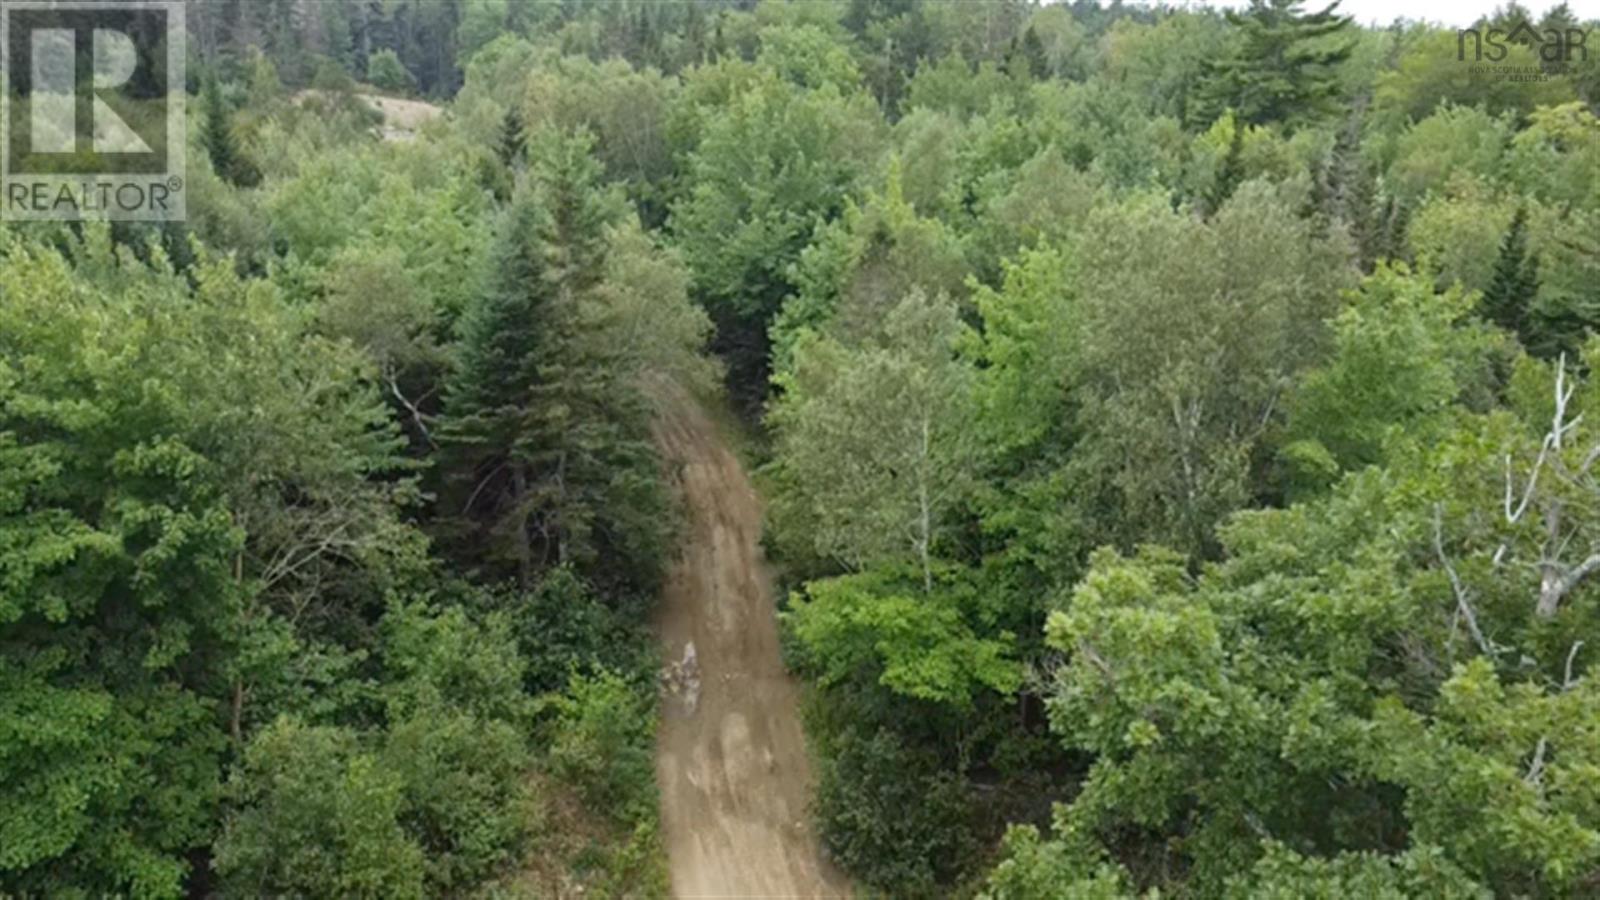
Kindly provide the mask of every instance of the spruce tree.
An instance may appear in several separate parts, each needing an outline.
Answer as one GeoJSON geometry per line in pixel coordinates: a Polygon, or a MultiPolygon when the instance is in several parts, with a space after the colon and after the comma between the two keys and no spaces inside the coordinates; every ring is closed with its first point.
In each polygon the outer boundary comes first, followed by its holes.
{"type": "Polygon", "coordinates": [[[483,542],[477,561],[491,568],[513,561],[518,580],[527,587],[535,574],[526,500],[530,475],[527,461],[512,457],[512,448],[525,423],[528,384],[535,378],[537,357],[543,350],[541,320],[549,313],[550,293],[538,237],[543,221],[542,210],[530,191],[520,188],[502,219],[491,259],[492,284],[469,304],[462,314],[456,367],[448,383],[441,434],[441,469],[448,480],[444,512],[465,541],[483,542]]]}
{"type": "Polygon", "coordinates": [[[456,370],[447,386],[441,438],[445,511],[459,553],[487,577],[514,577],[525,589],[548,566],[569,562],[584,570],[604,557],[607,570],[589,573],[638,585],[652,579],[662,507],[643,403],[635,385],[619,384],[614,349],[597,344],[586,321],[586,301],[602,282],[607,230],[622,212],[615,194],[602,188],[587,139],[547,136],[539,148],[529,182],[519,187],[505,216],[492,257],[489,287],[463,313],[456,370]]]}
{"type": "Polygon", "coordinates": [[[1317,117],[1337,95],[1338,85],[1332,68],[1348,59],[1354,46],[1350,41],[1331,48],[1325,39],[1346,30],[1351,19],[1336,14],[1337,1],[1317,13],[1302,13],[1302,0],[1252,0],[1248,11],[1227,13],[1228,20],[1240,29],[1244,41],[1234,56],[1208,64],[1194,111],[1205,121],[1212,121],[1230,106],[1241,120],[1256,125],[1317,117]]]}
{"type": "Polygon", "coordinates": [[[1538,287],[1538,258],[1529,254],[1526,233],[1527,217],[1525,208],[1519,207],[1514,215],[1506,235],[1502,241],[1490,284],[1481,301],[1484,316],[1506,330],[1516,333],[1526,341],[1530,310],[1538,287]]]}
{"type": "Polygon", "coordinates": [[[216,174],[225,181],[236,184],[239,170],[238,152],[230,129],[229,118],[218,80],[214,74],[206,78],[202,95],[202,106],[203,118],[201,134],[201,142],[206,150],[216,174]]]}
{"type": "Polygon", "coordinates": [[[1317,216],[1328,225],[1341,224],[1356,246],[1362,271],[1371,271],[1377,259],[1385,255],[1384,219],[1378,208],[1378,185],[1372,170],[1362,158],[1360,146],[1361,116],[1358,109],[1336,133],[1333,146],[1319,168],[1313,182],[1313,205],[1317,216]]]}
{"type": "Polygon", "coordinates": [[[1215,216],[1243,179],[1243,152],[1245,125],[1235,117],[1231,123],[1232,127],[1228,148],[1219,165],[1218,171],[1203,198],[1206,217],[1215,216]]]}
{"type": "Polygon", "coordinates": [[[522,160],[525,147],[524,125],[517,109],[513,106],[503,118],[500,138],[497,153],[502,163],[507,167],[514,168],[522,160]]]}
{"type": "Polygon", "coordinates": [[[1036,80],[1047,80],[1050,76],[1050,68],[1048,58],[1042,42],[1033,26],[1029,25],[1022,37],[1021,41],[1020,52],[1027,65],[1032,78],[1036,80]]]}

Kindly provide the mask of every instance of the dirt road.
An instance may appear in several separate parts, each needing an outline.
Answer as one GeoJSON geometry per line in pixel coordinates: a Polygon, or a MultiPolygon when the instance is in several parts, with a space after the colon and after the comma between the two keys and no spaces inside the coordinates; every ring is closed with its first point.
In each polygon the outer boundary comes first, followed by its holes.
{"type": "Polygon", "coordinates": [[[683,553],[669,575],[659,621],[667,667],[656,763],[673,896],[680,898],[723,897],[779,898],[848,896],[848,884],[821,856],[807,816],[810,772],[797,708],[798,690],[780,661],[771,585],[760,546],[761,506],[744,470],[700,405],[680,393],[667,401],[655,427],[656,438],[684,496],[686,517],[683,553]]]}

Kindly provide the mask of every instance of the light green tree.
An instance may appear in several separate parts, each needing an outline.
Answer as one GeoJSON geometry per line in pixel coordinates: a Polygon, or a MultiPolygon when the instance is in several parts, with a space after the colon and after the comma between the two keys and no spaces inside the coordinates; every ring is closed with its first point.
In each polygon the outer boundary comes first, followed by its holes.
{"type": "Polygon", "coordinates": [[[1142,200],[1093,213],[1078,255],[1079,386],[1076,395],[1084,438],[1075,463],[1098,492],[1110,488],[1121,507],[1112,531],[1131,541],[1160,537],[1197,550],[1208,546],[1213,525],[1249,500],[1251,457],[1280,413],[1294,374],[1315,359],[1323,340],[1323,323],[1348,277],[1341,250],[1320,240],[1260,180],[1246,183],[1208,224],[1174,212],[1163,202],[1142,200]]]}
{"type": "Polygon", "coordinates": [[[853,569],[896,560],[909,561],[920,570],[925,590],[932,588],[936,549],[948,513],[963,494],[977,454],[966,420],[972,409],[972,372],[954,353],[964,328],[948,298],[912,291],[890,311],[880,339],[849,348],[833,338],[814,334],[802,336],[795,347],[793,371],[779,379],[782,395],[768,415],[778,439],[774,473],[781,483],[777,517],[790,519],[781,534],[799,550],[853,569]]]}

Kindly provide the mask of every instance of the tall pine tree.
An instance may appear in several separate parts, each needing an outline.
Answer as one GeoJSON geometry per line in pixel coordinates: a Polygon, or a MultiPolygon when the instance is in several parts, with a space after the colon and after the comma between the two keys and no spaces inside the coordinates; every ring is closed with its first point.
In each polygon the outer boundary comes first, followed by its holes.
{"type": "Polygon", "coordinates": [[[1245,124],[1235,116],[1230,119],[1231,132],[1227,150],[1219,164],[1216,174],[1202,197],[1207,218],[1215,216],[1243,179],[1244,175],[1243,156],[1245,124]]]}
{"type": "Polygon", "coordinates": [[[1354,42],[1336,42],[1335,37],[1349,26],[1351,19],[1336,14],[1337,1],[1317,13],[1302,13],[1302,0],[1253,0],[1244,13],[1228,12],[1228,19],[1241,30],[1242,42],[1234,56],[1207,64],[1198,102],[1193,109],[1201,123],[1212,121],[1230,106],[1242,121],[1255,125],[1313,119],[1328,108],[1339,90],[1333,67],[1349,59],[1354,42]]]}
{"type": "Polygon", "coordinates": [[[1362,271],[1370,272],[1379,258],[1385,256],[1384,211],[1379,208],[1378,183],[1373,171],[1363,158],[1361,151],[1362,109],[1357,109],[1337,131],[1331,149],[1314,170],[1312,189],[1313,210],[1320,224],[1328,226],[1340,225],[1355,243],[1362,271]]]}
{"type": "Polygon", "coordinates": [[[1538,286],[1538,257],[1529,253],[1526,234],[1527,216],[1525,208],[1519,207],[1514,215],[1506,235],[1502,241],[1491,282],[1481,299],[1483,315],[1503,328],[1517,334],[1527,343],[1530,312],[1538,286]]]}
{"type": "Polygon", "coordinates": [[[457,551],[485,577],[513,577],[526,588],[549,566],[571,562],[595,578],[640,586],[654,578],[663,509],[642,398],[634,385],[621,383],[610,348],[599,345],[586,325],[586,300],[601,283],[607,230],[622,212],[615,193],[601,188],[587,139],[544,136],[529,183],[519,188],[504,219],[491,260],[491,285],[463,312],[456,372],[449,383],[441,431],[445,507],[457,551]]]}
{"type": "Polygon", "coordinates": [[[213,170],[221,179],[237,184],[237,176],[240,168],[238,153],[230,127],[228,112],[222,96],[218,79],[213,73],[206,78],[202,93],[202,122],[200,139],[211,161],[213,170]]]}
{"type": "Polygon", "coordinates": [[[503,165],[513,169],[519,168],[525,151],[525,126],[516,107],[512,106],[503,118],[500,138],[496,151],[503,165]]]}

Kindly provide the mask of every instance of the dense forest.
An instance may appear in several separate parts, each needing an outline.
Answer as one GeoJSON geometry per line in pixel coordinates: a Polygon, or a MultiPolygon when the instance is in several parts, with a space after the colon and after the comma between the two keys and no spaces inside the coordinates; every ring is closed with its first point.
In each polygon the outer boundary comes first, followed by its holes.
{"type": "Polygon", "coordinates": [[[1600,893],[1600,340],[1600,39],[1562,66],[1548,52],[1596,27],[1560,5],[1537,17],[1512,3],[1479,24],[1512,34],[1496,72],[1455,29],[1406,21],[1374,28],[1296,0],[1251,0],[1230,12],[1124,3],[920,0],[189,0],[187,221],[0,224],[0,896],[647,897],[671,893],[654,761],[663,662],[651,621],[685,516],[653,426],[671,396],[713,409],[763,496],[783,661],[804,686],[801,711],[815,775],[807,816],[824,855],[864,896],[1005,898],[1580,898],[1600,893]],[[397,129],[379,98],[428,113],[397,129]]]}

